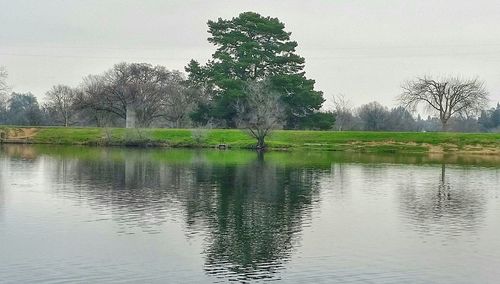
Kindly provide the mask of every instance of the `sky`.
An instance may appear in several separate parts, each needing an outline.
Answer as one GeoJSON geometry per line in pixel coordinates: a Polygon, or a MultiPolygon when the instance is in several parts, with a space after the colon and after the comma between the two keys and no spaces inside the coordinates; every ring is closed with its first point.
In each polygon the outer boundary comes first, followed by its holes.
{"type": "Polygon", "coordinates": [[[265,16],[278,17],[298,44],[297,53],[306,59],[306,77],[316,80],[316,89],[324,91],[326,109],[332,105],[332,96],[342,94],[355,106],[376,100],[390,107],[397,105],[396,98],[401,91],[401,84],[418,76],[428,75],[437,77],[458,76],[465,78],[477,77],[485,82],[493,104],[500,100],[500,0],[469,1],[457,0],[407,0],[403,1],[385,0],[308,0],[199,1],[189,0],[154,1],[150,0],[90,0],[82,1],[60,0],[0,0],[0,66],[5,66],[9,73],[8,82],[15,92],[31,92],[42,100],[46,91],[56,84],[78,86],[85,75],[101,73],[120,62],[146,62],[155,65],[163,65],[170,69],[183,70],[191,58],[205,63],[216,48],[207,42],[207,20],[228,19],[246,11],[253,11],[265,16]]]}

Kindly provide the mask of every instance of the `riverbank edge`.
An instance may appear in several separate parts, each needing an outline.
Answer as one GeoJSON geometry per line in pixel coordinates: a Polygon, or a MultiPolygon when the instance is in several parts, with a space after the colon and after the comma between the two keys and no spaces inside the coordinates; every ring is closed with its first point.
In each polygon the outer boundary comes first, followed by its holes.
{"type": "MultiPolygon", "coordinates": [[[[266,140],[268,150],[290,151],[296,149],[378,153],[460,153],[494,155],[500,155],[500,133],[455,133],[429,132],[425,133],[409,132],[368,132],[360,131],[346,132],[324,131],[280,130],[272,133],[266,140]]],[[[11,144],[44,144],[67,145],[112,146],[137,147],[207,148],[236,149],[251,149],[255,147],[255,140],[242,130],[232,129],[138,129],[113,128],[61,127],[34,127],[0,126],[0,143],[11,144]]]]}

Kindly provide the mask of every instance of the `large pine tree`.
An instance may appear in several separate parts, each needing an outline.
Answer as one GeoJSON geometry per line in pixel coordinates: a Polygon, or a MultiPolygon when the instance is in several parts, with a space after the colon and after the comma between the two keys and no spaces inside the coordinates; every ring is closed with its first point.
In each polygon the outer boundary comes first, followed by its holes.
{"type": "Polygon", "coordinates": [[[208,96],[207,100],[200,104],[198,110],[193,116],[194,120],[202,121],[212,118],[225,122],[228,127],[234,126],[235,108],[236,101],[245,96],[243,91],[245,82],[266,79],[271,80],[274,90],[281,93],[286,112],[286,128],[299,128],[302,122],[319,109],[324,101],[322,92],[314,90],[314,80],[307,79],[303,70],[305,61],[303,57],[296,54],[297,42],[290,40],[291,33],[285,31],[285,25],[276,18],[265,17],[253,12],[246,12],[230,20],[220,19],[208,22],[210,36],[207,40],[218,48],[212,58],[204,67],[193,59],[186,68],[191,84],[204,89],[208,96]]]}

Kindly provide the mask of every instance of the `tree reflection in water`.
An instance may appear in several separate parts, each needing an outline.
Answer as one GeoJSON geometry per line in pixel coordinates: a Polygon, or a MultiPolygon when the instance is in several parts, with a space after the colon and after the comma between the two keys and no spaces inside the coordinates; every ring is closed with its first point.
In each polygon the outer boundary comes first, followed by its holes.
{"type": "MultiPolygon", "coordinates": [[[[467,175],[454,173],[452,181],[447,174],[448,169],[446,164],[442,164],[439,168],[433,167],[433,174],[429,175],[429,180],[414,180],[411,176],[400,186],[401,207],[406,217],[405,221],[411,224],[417,231],[427,234],[443,235],[445,237],[453,237],[461,234],[464,230],[469,231],[474,231],[480,226],[484,216],[487,199],[480,187],[481,181],[476,179],[473,172],[467,175]]],[[[459,169],[462,171],[467,171],[467,169],[459,169]]]]}
{"type": "Polygon", "coordinates": [[[242,163],[215,164],[207,161],[201,153],[192,154],[188,162],[165,162],[156,160],[146,152],[128,151],[117,156],[115,152],[102,151],[97,159],[58,159],[53,162],[53,176],[57,184],[65,184],[71,181],[73,186],[58,187],[58,193],[74,201],[86,201],[96,210],[101,210],[105,216],[111,211],[112,218],[120,225],[122,233],[130,233],[138,228],[151,233],[160,233],[162,223],[168,218],[179,217],[185,219],[188,236],[201,233],[204,237],[205,271],[211,275],[239,281],[273,278],[290,256],[294,246],[299,240],[302,227],[310,218],[312,204],[318,197],[318,171],[301,167],[280,166],[274,163],[267,162],[263,154],[251,153],[253,157],[242,163]]]}
{"type": "Polygon", "coordinates": [[[443,208],[442,203],[451,201],[451,189],[450,184],[447,179],[446,176],[446,165],[442,163],[441,170],[441,177],[440,182],[438,186],[437,200],[438,204],[437,208],[443,208]]]}
{"type": "Polygon", "coordinates": [[[267,278],[282,267],[282,263],[288,259],[294,244],[298,239],[305,217],[309,215],[311,210],[311,204],[317,191],[317,186],[314,172],[302,169],[280,168],[265,162],[261,155],[259,159],[244,166],[228,168],[215,178],[220,186],[214,210],[214,214],[204,214],[204,216],[217,216],[208,220],[210,230],[209,243],[206,252],[206,271],[211,274],[220,274],[226,277],[228,273],[233,274],[238,280],[267,278]]]}
{"type": "Polygon", "coordinates": [[[5,170],[0,170],[0,222],[4,216],[4,210],[6,202],[5,189],[9,186],[5,181],[9,179],[5,175],[9,172],[4,169],[12,167],[29,167],[27,168],[35,167],[37,155],[36,151],[31,147],[27,147],[24,145],[9,145],[7,146],[0,143],[0,168],[5,170]],[[12,161],[16,162],[13,164],[9,163],[12,161]]]}

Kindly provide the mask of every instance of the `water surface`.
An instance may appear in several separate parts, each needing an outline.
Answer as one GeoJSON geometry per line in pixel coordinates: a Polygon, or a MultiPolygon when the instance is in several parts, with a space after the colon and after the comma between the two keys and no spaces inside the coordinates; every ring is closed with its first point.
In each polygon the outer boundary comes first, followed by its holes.
{"type": "Polygon", "coordinates": [[[267,153],[262,155],[252,152],[234,151],[56,147],[5,145],[0,149],[0,283],[207,283],[280,281],[286,283],[500,283],[500,158],[488,156],[373,155],[320,152],[267,153]]]}

